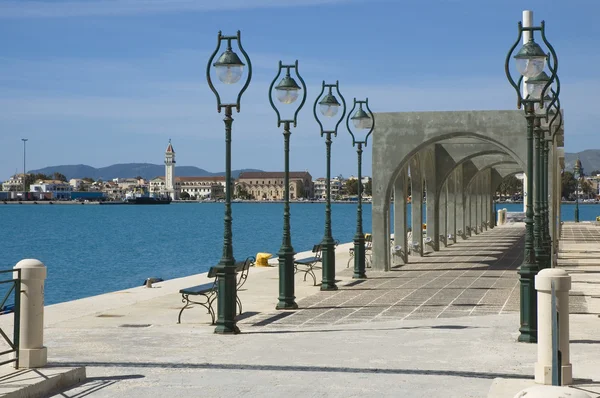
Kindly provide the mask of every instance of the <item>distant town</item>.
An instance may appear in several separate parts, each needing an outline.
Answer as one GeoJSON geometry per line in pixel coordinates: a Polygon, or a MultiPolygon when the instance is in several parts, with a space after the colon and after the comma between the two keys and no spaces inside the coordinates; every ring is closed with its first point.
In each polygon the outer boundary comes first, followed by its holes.
{"type": "MultiPolygon", "coordinates": [[[[55,172],[51,175],[36,173],[16,174],[2,184],[0,200],[7,201],[20,201],[25,200],[46,201],[120,201],[140,195],[186,201],[216,201],[224,199],[227,188],[225,176],[176,176],[175,152],[170,141],[165,153],[165,175],[146,180],[140,176],[130,178],[116,178],[106,181],[89,178],[75,178],[69,179],[63,174],[55,172]]],[[[249,171],[240,173],[238,177],[230,181],[234,200],[269,201],[281,201],[284,196],[284,172],[249,171]]],[[[289,173],[290,199],[295,201],[314,200],[324,200],[326,196],[326,178],[313,178],[308,171],[294,171],[289,173]]],[[[356,200],[358,193],[358,179],[353,176],[346,178],[340,175],[330,179],[331,199],[336,200],[356,200]]],[[[363,198],[370,201],[372,184],[371,177],[362,177],[363,198]]]]}

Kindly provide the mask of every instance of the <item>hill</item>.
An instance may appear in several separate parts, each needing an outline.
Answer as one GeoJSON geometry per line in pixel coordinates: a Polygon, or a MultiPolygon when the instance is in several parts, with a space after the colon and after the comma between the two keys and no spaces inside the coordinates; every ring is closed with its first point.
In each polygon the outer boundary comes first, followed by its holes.
{"type": "MultiPolygon", "coordinates": [[[[129,163],[127,164],[117,164],[105,167],[96,168],[86,165],[65,165],[51,166],[36,170],[30,170],[29,173],[35,173],[52,174],[56,172],[66,175],[67,179],[89,177],[95,179],[109,180],[115,178],[132,178],[140,176],[147,180],[159,176],[164,176],[165,172],[165,165],[160,165],[145,163],[129,163]]],[[[221,176],[225,174],[224,172],[218,172],[214,173],[194,166],[177,166],[175,170],[176,176],[221,176]]],[[[262,171],[254,169],[243,169],[239,170],[232,170],[232,176],[236,179],[241,172],[250,171],[262,171]]]]}
{"type": "Polygon", "coordinates": [[[590,149],[575,153],[565,153],[565,170],[572,172],[576,161],[579,156],[580,161],[581,160],[585,175],[589,175],[590,172],[596,170],[600,170],[600,149],[590,149]]]}

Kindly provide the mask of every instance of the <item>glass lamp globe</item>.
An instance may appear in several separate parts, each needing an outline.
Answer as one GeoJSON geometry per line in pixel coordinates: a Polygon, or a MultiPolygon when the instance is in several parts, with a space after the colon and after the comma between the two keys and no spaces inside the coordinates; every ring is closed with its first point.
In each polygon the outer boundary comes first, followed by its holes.
{"type": "Polygon", "coordinates": [[[320,106],[319,106],[321,114],[327,117],[331,117],[335,116],[338,112],[340,105],[328,104],[320,104],[320,106]]]}
{"type": "Polygon", "coordinates": [[[244,67],[244,63],[240,59],[238,55],[229,48],[223,52],[217,61],[212,65],[215,67],[217,76],[220,81],[226,84],[234,84],[238,82],[242,76],[244,67]]]}
{"type": "Polygon", "coordinates": [[[279,101],[284,104],[290,104],[296,101],[299,95],[301,89],[293,78],[288,74],[280,81],[280,83],[275,87],[276,91],[276,96],[279,101]]]}
{"type": "Polygon", "coordinates": [[[545,66],[546,60],[546,55],[541,47],[531,39],[518,51],[518,52],[514,57],[516,61],[516,67],[519,73],[525,77],[528,78],[534,77],[542,72],[545,66]]]}
{"type": "Polygon", "coordinates": [[[234,84],[238,82],[241,78],[243,73],[243,66],[233,65],[221,65],[216,67],[216,75],[220,81],[226,84],[234,84]]]}
{"type": "Polygon", "coordinates": [[[296,101],[299,95],[299,90],[289,90],[277,89],[276,92],[276,96],[278,100],[279,101],[284,104],[290,104],[296,101]]]}
{"type": "Polygon", "coordinates": [[[340,104],[335,96],[330,92],[319,102],[319,106],[321,114],[327,117],[332,117],[334,116],[339,112],[340,104]]]}
{"type": "Polygon", "coordinates": [[[371,126],[371,119],[367,113],[361,108],[360,107],[351,119],[355,128],[360,130],[369,129],[371,126]]]}
{"type": "Polygon", "coordinates": [[[526,88],[528,93],[532,99],[537,100],[541,99],[542,92],[545,87],[550,79],[550,77],[544,72],[542,72],[535,76],[536,77],[528,78],[525,82],[526,88]]]}

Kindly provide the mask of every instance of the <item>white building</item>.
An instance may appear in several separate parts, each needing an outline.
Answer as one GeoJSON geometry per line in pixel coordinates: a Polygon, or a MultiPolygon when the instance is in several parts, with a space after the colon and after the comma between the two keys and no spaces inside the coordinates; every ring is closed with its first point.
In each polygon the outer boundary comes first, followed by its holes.
{"type": "Polygon", "coordinates": [[[317,180],[313,180],[314,194],[314,198],[319,199],[325,199],[326,197],[326,178],[319,178],[315,179],[317,180]]]}
{"type": "Polygon", "coordinates": [[[50,193],[52,199],[66,200],[70,200],[71,198],[72,187],[69,183],[57,180],[39,180],[36,184],[31,184],[30,188],[30,192],[41,193],[50,193]]]}
{"type": "Polygon", "coordinates": [[[17,174],[13,176],[8,180],[2,184],[2,191],[23,191],[23,183],[24,177],[23,179],[24,174],[17,174]]]}
{"type": "MultiPolygon", "coordinates": [[[[326,178],[321,177],[313,180],[314,192],[314,197],[317,199],[326,199],[326,178]]],[[[336,196],[341,194],[341,190],[343,192],[345,179],[341,175],[336,177],[335,177],[330,180],[330,191],[332,199],[336,196]]]]}

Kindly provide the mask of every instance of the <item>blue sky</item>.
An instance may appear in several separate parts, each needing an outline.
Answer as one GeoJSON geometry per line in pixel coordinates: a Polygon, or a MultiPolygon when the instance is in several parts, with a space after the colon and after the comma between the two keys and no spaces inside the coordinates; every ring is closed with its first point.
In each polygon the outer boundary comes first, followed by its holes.
{"type": "MultiPolygon", "coordinates": [[[[524,8],[534,10],[535,23],[546,19],[547,34],[559,55],[567,153],[600,147],[599,114],[597,107],[600,26],[595,19],[600,13],[600,4],[595,0],[547,1],[401,0],[219,0],[103,0],[53,1],[0,0],[0,181],[22,168],[22,137],[28,138],[27,169],[63,164],[86,164],[99,167],[117,163],[141,162],[162,163],[169,137],[174,141],[178,165],[193,165],[212,171],[224,171],[224,132],[222,115],[216,112],[215,99],[205,80],[206,63],[215,46],[218,30],[230,35],[241,29],[243,43],[253,62],[254,76],[238,114],[234,113],[233,142],[233,167],[283,170],[283,138],[266,95],[280,59],[289,64],[298,58],[301,72],[308,86],[308,98],[291,138],[291,169],[310,171],[314,178],[325,174],[325,146],[311,111],[322,80],[340,82],[340,89],[350,105],[353,97],[368,97],[373,111],[396,111],[516,109],[515,93],[504,77],[504,57],[516,37],[516,25],[524,8]]],[[[332,174],[356,175],[356,155],[345,127],[341,127],[333,146],[332,174]]],[[[371,174],[370,150],[365,151],[364,174],[371,174]]]]}

